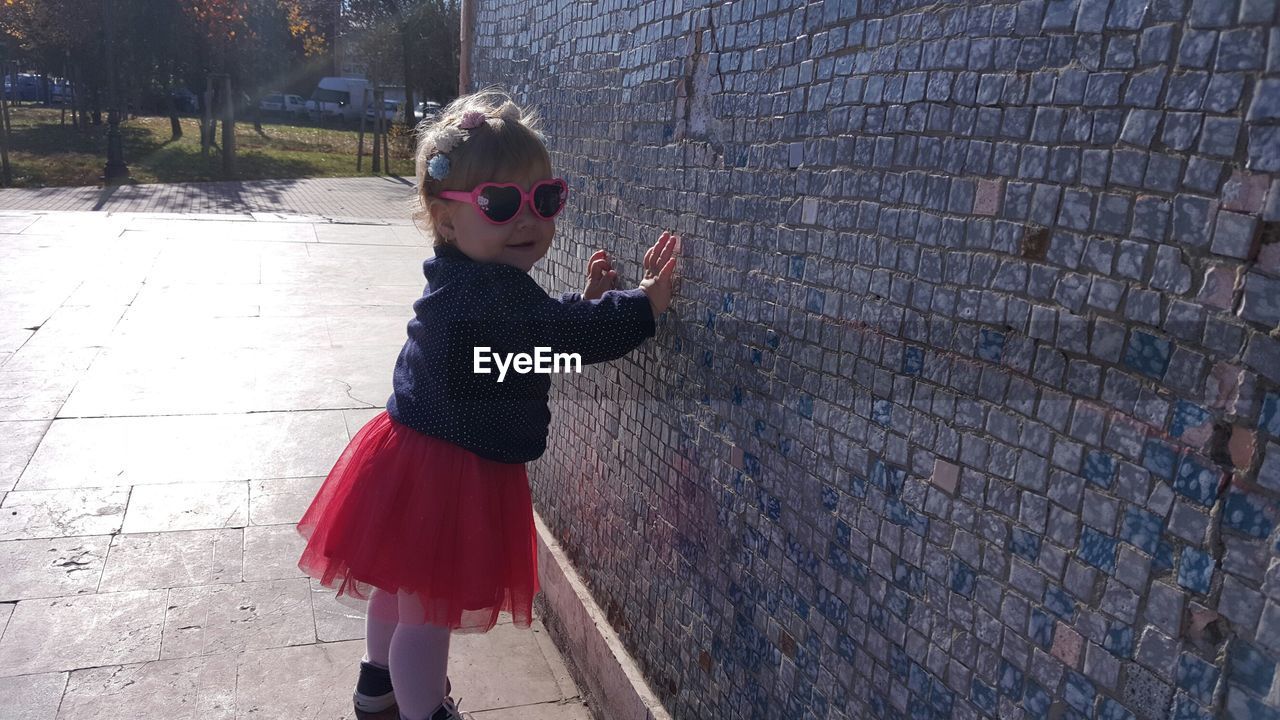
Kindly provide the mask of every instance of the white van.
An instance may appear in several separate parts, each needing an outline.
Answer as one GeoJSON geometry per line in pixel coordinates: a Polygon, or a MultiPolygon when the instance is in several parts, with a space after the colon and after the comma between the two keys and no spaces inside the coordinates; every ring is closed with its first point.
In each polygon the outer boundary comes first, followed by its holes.
{"type": "Polygon", "coordinates": [[[364,110],[363,103],[365,92],[369,86],[368,81],[362,78],[324,77],[319,82],[306,104],[309,117],[314,120],[338,119],[348,122],[358,122],[364,110]]]}

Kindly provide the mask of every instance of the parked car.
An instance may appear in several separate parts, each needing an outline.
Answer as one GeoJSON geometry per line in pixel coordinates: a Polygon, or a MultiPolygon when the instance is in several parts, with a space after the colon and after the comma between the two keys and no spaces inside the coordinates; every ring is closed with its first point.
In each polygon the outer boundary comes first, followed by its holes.
{"type": "Polygon", "coordinates": [[[184,87],[178,87],[171,90],[170,94],[174,102],[177,111],[195,113],[199,108],[199,100],[196,94],[190,90],[184,87]]]}
{"type": "MultiPolygon", "coordinates": [[[[386,121],[393,122],[397,120],[402,114],[402,102],[391,100],[383,100],[383,116],[386,121]]],[[[372,102],[365,112],[366,121],[372,122],[375,117],[375,108],[372,102]]]]}
{"type": "Polygon", "coordinates": [[[41,85],[39,77],[33,74],[22,73],[17,75],[9,74],[4,76],[4,96],[11,100],[32,101],[41,99],[41,85]]]}
{"type": "Polygon", "coordinates": [[[419,117],[423,119],[434,116],[440,112],[442,108],[439,102],[431,101],[425,101],[417,103],[417,113],[419,117]]]}
{"type": "Polygon", "coordinates": [[[75,99],[75,94],[73,86],[66,81],[60,78],[55,78],[50,86],[50,103],[59,105],[64,104],[72,104],[75,99]]]}
{"type": "Polygon", "coordinates": [[[281,93],[272,93],[263,97],[259,104],[259,109],[264,112],[273,113],[281,113],[294,116],[304,115],[308,112],[306,102],[301,96],[281,93]]]}
{"type": "Polygon", "coordinates": [[[343,119],[342,106],[335,102],[311,99],[305,102],[307,115],[312,121],[324,122],[343,119]]]}

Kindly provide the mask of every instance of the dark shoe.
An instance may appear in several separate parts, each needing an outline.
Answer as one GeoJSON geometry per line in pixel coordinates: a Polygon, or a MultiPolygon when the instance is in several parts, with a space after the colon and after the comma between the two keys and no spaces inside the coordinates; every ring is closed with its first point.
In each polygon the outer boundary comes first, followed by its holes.
{"type": "Polygon", "coordinates": [[[357,687],[353,695],[354,707],[359,711],[369,713],[377,713],[392,707],[396,703],[389,670],[366,661],[361,661],[357,687]]]}
{"type": "Polygon", "coordinates": [[[446,697],[441,706],[430,716],[429,720],[472,720],[472,716],[461,713],[458,708],[454,700],[450,697],[446,697]]]}
{"type": "MultiPolygon", "coordinates": [[[[357,687],[353,697],[355,708],[361,712],[372,713],[382,712],[396,704],[389,669],[361,660],[357,687]]],[[[446,695],[451,694],[451,684],[446,677],[446,695]]]]}

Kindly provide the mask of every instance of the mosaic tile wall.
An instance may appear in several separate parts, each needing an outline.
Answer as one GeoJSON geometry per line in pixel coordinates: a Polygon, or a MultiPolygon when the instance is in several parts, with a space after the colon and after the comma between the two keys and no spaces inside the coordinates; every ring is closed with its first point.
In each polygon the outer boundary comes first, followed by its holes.
{"type": "Polygon", "coordinates": [[[555,381],[551,450],[532,467],[537,504],[674,718],[1280,718],[1280,332],[1280,31],[1275,0],[1025,0],[1021,2],[684,2],[479,0],[473,87],[499,83],[542,111],[556,164],[575,193],[539,282],[553,292],[576,286],[591,249],[608,248],[634,284],[642,251],[665,227],[684,234],[683,287],[656,340],[626,359],[555,381]]]}

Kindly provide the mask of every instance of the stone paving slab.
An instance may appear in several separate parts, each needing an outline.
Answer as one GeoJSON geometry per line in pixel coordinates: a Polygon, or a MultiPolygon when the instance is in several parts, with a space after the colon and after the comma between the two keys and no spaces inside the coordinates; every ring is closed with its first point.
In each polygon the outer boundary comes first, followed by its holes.
{"type": "Polygon", "coordinates": [[[343,411],[335,411],[145,417],[62,419],[47,423],[24,423],[27,438],[46,427],[43,439],[30,458],[16,487],[20,490],[141,485],[181,482],[205,482],[307,477],[327,474],[336,455],[346,446],[349,436],[343,411]]]}
{"type": "MultiPolygon", "coordinates": [[[[363,609],[340,601],[295,566],[303,543],[293,527],[350,437],[383,407],[411,304],[422,291],[421,262],[429,253],[416,229],[404,223],[336,223],[311,215],[258,213],[218,216],[109,213],[17,213],[0,209],[0,565],[0,697],[7,697],[0,719],[87,720],[280,717],[354,718],[350,695],[363,645],[363,609]]],[[[586,720],[590,715],[543,627],[520,631],[507,620],[486,636],[455,636],[450,669],[456,695],[478,720],[586,720]]]]}
{"type": "Polygon", "coordinates": [[[5,698],[4,717],[8,720],[51,720],[56,717],[63,694],[67,684],[69,673],[48,673],[9,677],[0,677],[0,697],[5,698]]]}

